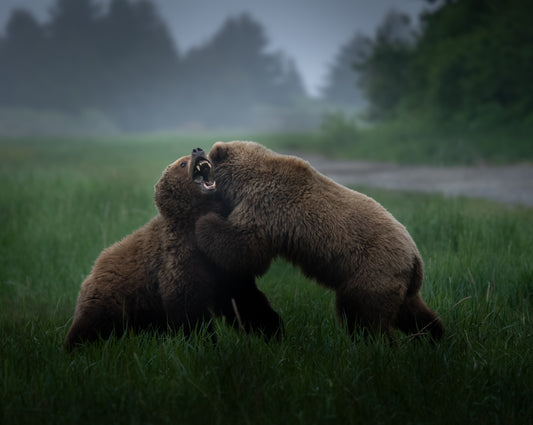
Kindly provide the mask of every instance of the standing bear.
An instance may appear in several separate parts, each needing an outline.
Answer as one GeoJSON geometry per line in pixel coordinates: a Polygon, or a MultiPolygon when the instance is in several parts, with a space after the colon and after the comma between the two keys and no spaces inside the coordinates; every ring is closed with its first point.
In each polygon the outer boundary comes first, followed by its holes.
{"type": "Polygon", "coordinates": [[[197,244],[216,264],[231,272],[240,271],[245,274],[258,276],[266,272],[272,259],[279,255],[300,266],[305,275],[336,292],[336,311],[339,319],[344,320],[350,332],[354,332],[356,324],[366,332],[380,330],[391,339],[390,330],[395,327],[406,333],[430,333],[434,339],[440,339],[445,328],[435,313],[425,304],[420,293],[423,277],[423,264],[415,243],[405,228],[383,207],[373,199],[338,184],[315,170],[306,162],[296,157],[278,154],[256,143],[235,141],[227,143],[216,142],[210,151],[209,158],[214,165],[217,189],[228,203],[231,212],[226,219],[213,212],[199,219],[196,224],[197,244]]]}
{"type": "Polygon", "coordinates": [[[188,334],[200,321],[210,318],[211,312],[226,316],[236,327],[234,303],[239,314],[240,323],[247,331],[259,330],[269,337],[276,333],[281,325],[279,316],[271,307],[265,295],[257,288],[253,274],[227,272],[218,267],[196,247],[194,231],[197,218],[211,211],[226,215],[224,205],[216,193],[212,164],[201,149],[195,149],[190,156],[182,157],[167,167],[155,187],[155,199],[159,214],[148,223],[128,236],[104,250],[97,259],[91,272],[82,284],[78,297],[72,324],[66,337],[65,346],[68,351],[81,342],[108,337],[114,330],[116,335],[121,335],[126,328],[139,329],[175,329],[183,327],[188,334]]]}

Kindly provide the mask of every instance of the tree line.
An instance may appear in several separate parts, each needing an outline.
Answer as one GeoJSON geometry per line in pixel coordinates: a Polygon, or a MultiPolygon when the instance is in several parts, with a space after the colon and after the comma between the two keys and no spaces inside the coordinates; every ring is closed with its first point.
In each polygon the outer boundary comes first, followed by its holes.
{"type": "Polygon", "coordinates": [[[393,11],[386,16],[373,37],[360,37],[353,41],[359,48],[359,53],[352,56],[353,70],[368,102],[368,117],[378,121],[398,120],[414,115],[428,122],[482,129],[507,125],[533,126],[533,26],[531,22],[533,3],[528,0],[445,0],[441,6],[421,15],[421,28],[415,28],[406,16],[393,11]]]}
{"type": "Polygon", "coordinates": [[[40,23],[25,9],[13,10],[0,43],[0,108],[37,108],[75,113],[84,110],[98,111],[127,131],[147,131],[183,127],[196,128],[215,128],[258,127],[277,129],[284,120],[286,129],[309,126],[310,121],[315,122],[324,108],[343,108],[351,112],[365,110],[365,119],[381,122],[415,117],[424,122],[483,128],[512,123],[533,126],[533,26],[530,22],[533,2],[525,0],[445,0],[420,16],[420,25],[415,25],[407,15],[393,11],[387,14],[373,35],[356,34],[340,49],[331,66],[319,99],[310,99],[305,92],[300,75],[293,62],[282,53],[269,51],[264,27],[247,13],[228,19],[209,41],[186,53],[180,52],[153,3],[148,0],[112,0],[105,11],[93,0],[56,0],[47,23],[40,23]]]}
{"type": "Polygon", "coordinates": [[[18,9],[13,11],[7,24],[4,37],[0,38],[0,107],[50,109],[72,113],[87,109],[99,111],[113,119],[125,131],[146,131],[183,126],[213,127],[226,126],[246,126],[261,110],[284,107],[289,108],[306,98],[301,78],[293,62],[280,52],[267,52],[268,41],[262,26],[247,14],[228,19],[210,41],[186,54],[180,53],[152,2],[145,0],[113,0],[105,11],[93,0],[56,0],[48,21],[41,25],[28,10],[18,9]]]}

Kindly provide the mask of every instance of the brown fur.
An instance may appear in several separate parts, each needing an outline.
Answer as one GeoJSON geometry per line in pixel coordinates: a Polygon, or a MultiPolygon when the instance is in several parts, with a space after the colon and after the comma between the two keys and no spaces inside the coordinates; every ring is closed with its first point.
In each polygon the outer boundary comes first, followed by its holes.
{"type": "Polygon", "coordinates": [[[228,270],[240,270],[247,274],[261,275],[268,269],[271,259],[279,255],[300,266],[307,276],[336,291],[336,311],[352,332],[356,324],[366,330],[382,330],[387,336],[393,326],[407,333],[429,332],[436,340],[442,336],[444,328],[437,316],[423,301],[420,293],[423,277],[422,260],[415,244],[408,232],[386,209],[369,197],[340,185],[313,169],[307,162],[295,157],[278,154],[252,142],[218,142],[212,147],[209,156],[215,167],[217,186],[232,210],[226,220],[213,212],[196,221],[197,244],[214,262],[228,270]]]}
{"type": "Polygon", "coordinates": [[[253,274],[228,273],[213,264],[195,245],[194,226],[196,218],[212,210],[224,215],[223,205],[214,193],[203,193],[190,176],[189,170],[192,165],[191,156],[186,156],[169,165],[155,187],[155,200],[160,213],[147,224],[103,251],[97,259],[91,272],[82,284],[77,301],[73,322],[65,341],[66,348],[70,350],[79,343],[107,337],[114,331],[118,336],[127,328],[176,329],[182,327],[188,332],[201,321],[210,317],[211,312],[224,315],[234,322],[235,313],[230,299],[234,298],[246,330],[259,330],[271,337],[280,327],[279,316],[271,308],[265,295],[257,288],[253,274]]]}

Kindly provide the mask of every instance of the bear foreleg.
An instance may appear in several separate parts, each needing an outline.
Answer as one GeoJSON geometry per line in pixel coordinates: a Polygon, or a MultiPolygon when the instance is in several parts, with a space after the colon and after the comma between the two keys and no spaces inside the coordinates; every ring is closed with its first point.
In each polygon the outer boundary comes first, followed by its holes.
{"type": "Polygon", "coordinates": [[[119,311],[117,314],[111,314],[102,307],[98,306],[95,308],[88,308],[76,314],[65,339],[64,346],[67,351],[72,351],[75,347],[87,342],[94,342],[101,338],[106,339],[114,332],[118,337],[124,333],[125,323],[119,311]]]}
{"type": "Polygon", "coordinates": [[[258,332],[268,339],[275,337],[280,337],[283,331],[283,321],[280,316],[271,306],[265,294],[256,287],[255,283],[243,288],[233,295],[231,305],[231,312],[227,315],[230,319],[234,317],[234,326],[243,326],[246,332],[258,332]]]}
{"type": "Polygon", "coordinates": [[[238,274],[260,276],[266,272],[270,264],[272,255],[263,249],[267,244],[262,237],[259,229],[247,228],[234,224],[215,213],[208,213],[197,220],[195,230],[197,246],[217,265],[227,271],[238,274]]]}
{"type": "Polygon", "coordinates": [[[396,321],[397,327],[406,334],[423,335],[429,333],[434,340],[439,340],[442,336],[444,332],[444,326],[436,313],[429,308],[420,296],[420,293],[416,293],[415,295],[407,296],[401,306],[396,321]]]}
{"type": "Polygon", "coordinates": [[[360,333],[365,337],[376,335],[380,333],[384,334],[392,345],[394,340],[391,334],[391,330],[395,325],[394,320],[404,295],[397,288],[374,285],[370,288],[363,288],[359,285],[349,285],[343,289],[337,291],[335,307],[338,319],[345,325],[351,334],[360,333]]]}

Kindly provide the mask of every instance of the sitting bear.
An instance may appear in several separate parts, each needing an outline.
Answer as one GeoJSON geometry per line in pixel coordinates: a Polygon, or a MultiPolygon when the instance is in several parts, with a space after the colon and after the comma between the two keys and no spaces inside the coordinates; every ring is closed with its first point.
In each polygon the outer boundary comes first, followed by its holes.
{"type": "Polygon", "coordinates": [[[82,284],[78,297],[73,321],[65,341],[66,350],[70,350],[79,343],[107,337],[114,331],[119,336],[127,328],[175,329],[183,327],[187,333],[202,320],[210,317],[211,312],[226,316],[236,327],[236,310],[241,324],[247,331],[260,330],[268,337],[275,334],[281,325],[279,316],[270,306],[266,297],[256,286],[253,274],[229,273],[216,266],[196,247],[194,231],[196,219],[210,211],[225,215],[224,206],[216,194],[212,166],[201,149],[194,149],[192,155],[183,157],[168,166],[155,186],[155,199],[159,214],[144,226],[103,251],[97,259],[91,272],[82,284]]]}
{"type": "Polygon", "coordinates": [[[340,320],[345,322],[350,332],[354,331],[356,323],[364,332],[380,330],[392,340],[390,328],[397,328],[406,333],[430,333],[435,340],[443,335],[444,328],[436,313],[428,308],[420,294],[423,277],[423,264],[415,243],[405,228],[383,207],[373,199],[338,184],[315,170],[306,162],[296,157],[278,154],[256,143],[235,141],[227,143],[216,142],[210,151],[209,158],[214,165],[217,189],[228,203],[231,212],[226,219],[213,212],[199,219],[196,224],[197,244],[215,263],[229,271],[237,271],[258,276],[266,272],[272,259],[279,255],[300,266],[305,275],[336,292],[336,311],[340,320]]]}

